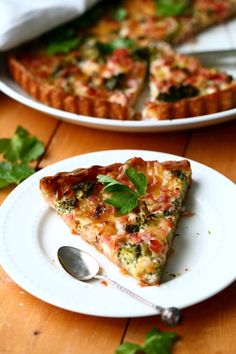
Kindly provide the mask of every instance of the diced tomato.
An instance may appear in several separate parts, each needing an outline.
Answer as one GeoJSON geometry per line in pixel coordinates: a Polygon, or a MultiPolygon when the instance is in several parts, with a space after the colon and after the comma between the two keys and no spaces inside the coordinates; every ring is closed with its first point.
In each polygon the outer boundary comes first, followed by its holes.
{"type": "Polygon", "coordinates": [[[160,241],[156,239],[152,239],[154,240],[150,240],[150,249],[155,252],[158,253],[160,253],[163,249],[163,243],[160,241]]]}
{"type": "Polygon", "coordinates": [[[111,59],[114,63],[119,65],[125,69],[127,71],[131,70],[133,68],[133,64],[134,64],[133,60],[129,54],[128,50],[124,48],[120,48],[122,49],[116,49],[113,53],[111,59]]]}
{"type": "Polygon", "coordinates": [[[226,10],[226,6],[225,4],[221,2],[222,3],[219,3],[215,5],[215,9],[218,14],[223,14],[226,10]]]}
{"type": "Polygon", "coordinates": [[[97,96],[98,95],[98,91],[94,88],[92,87],[88,87],[87,92],[90,96],[97,96]]]}

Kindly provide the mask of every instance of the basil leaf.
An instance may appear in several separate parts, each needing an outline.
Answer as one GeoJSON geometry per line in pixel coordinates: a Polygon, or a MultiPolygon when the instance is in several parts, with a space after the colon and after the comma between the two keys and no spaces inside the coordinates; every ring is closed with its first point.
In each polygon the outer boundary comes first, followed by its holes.
{"type": "Polygon", "coordinates": [[[0,189],[5,187],[11,184],[18,184],[25,179],[31,175],[35,172],[34,169],[33,169],[26,164],[22,163],[18,164],[18,163],[13,165],[9,162],[3,161],[1,162],[0,163],[0,189]]]}
{"type": "Polygon", "coordinates": [[[122,214],[126,214],[138,206],[138,200],[137,195],[135,195],[128,193],[118,192],[114,192],[111,197],[105,200],[106,203],[115,206],[117,209],[118,213],[122,214]]]}
{"type": "Polygon", "coordinates": [[[138,193],[140,196],[145,194],[146,193],[147,183],[147,179],[144,173],[139,173],[131,166],[127,169],[126,169],[125,173],[137,189],[138,193]]]}
{"type": "Polygon", "coordinates": [[[174,341],[178,338],[177,337],[176,333],[172,332],[162,332],[155,328],[149,332],[146,336],[146,339],[143,347],[144,351],[148,354],[157,354],[155,353],[162,354],[171,354],[171,351],[170,351],[174,341]]]}
{"type": "Polygon", "coordinates": [[[59,53],[63,53],[67,54],[68,53],[72,50],[78,47],[78,46],[81,42],[81,38],[71,38],[61,41],[60,39],[57,43],[57,41],[51,43],[47,46],[46,51],[49,55],[53,55],[59,53]]]}
{"type": "Polygon", "coordinates": [[[28,162],[35,160],[44,153],[44,144],[35,137],[30,135],[29,132],[20,126],[18,126],[15,132],[13,137],[10,139],[0,139],[0,153],[3,153],[3,157],[7,160],[13,163],[17,161],[28,162]]]}
{"type": "Polygon", "coordinates": [[[97,180],[104,185],[105,185],[105,188],[104,189],[109,186],[113,185],[117,185],[118,184],[122,185],[122,183],[121,183],[109,176],[100,174],[98,175],[97,176],[97,180]]]}
{"type": "Polygon", "coordinates": [[[142,346],[138,345],[134,343],[129,343],[127,342],[120,345],[117,349],[115,353],[116,354],[171,354],[171,348],[174,342],[175,340],[176,342],[177,337],[176,333],[172,332],[162,332],[158,329],[155,328],[148,332],[146,336],[144,345],[142,346]]]}
{"type": "Polygon", "coordinates": [[[112,193],[111,197],[105,200],[105,202],[112,205],[116,207],[118,212],[121,214],[125,214],[131,211],[138,206],[138,197],[146,193],[147,181],[146,176],[142,173],[138,173],[131,165],[125,172],[127,176],[137,189],[137,193],[132,189],[126,185],[117,181],[109,176],[99,174],[97,177],[98,181],[104,185],[104,190],[107,192],[112,193]]]}
{"type": "Polygon", "coordinates": [[[99,50],[102,55],[106,55],[111,54],[114,50],[119,49],[131,49],[134,47],[135,43],[136,42],[131,39],[127,38],[118,38],[112,41],[113,42],[107,43],[97,42],[97,46],[99,50]]]}
{"type": "Polygon", "coordinates": [[[165,17],[172,16],[180,16],[184,14],[187,9],[191,6],[191,1],[187,0],[155,0],[156,2],[156,8],[157,8],[156,12],[157,16],[165,17]]]}
{"type": "Polygon", "coordinates": [[[125,19],[127,18],[128,14],[127,10],[125,8],[119,7],[113,14],[113,19],[115,19],[117,21],[121,22],[125,19]]]}
{"type": "Polygon", "coordinates": [[[8,149],[10,141],[10,139],[3,138],[1,139],[0,140],[0,153],[2,153],[8,149]]]}
{"type": "Polygon", "coordinates": [[[122,344],[116,349],[115,354],[136,354],[138,352],[140,354],[145,353],[142,349],[142,347],[141,346],[134,343],[130,343],[126,342],[122,344]]]}

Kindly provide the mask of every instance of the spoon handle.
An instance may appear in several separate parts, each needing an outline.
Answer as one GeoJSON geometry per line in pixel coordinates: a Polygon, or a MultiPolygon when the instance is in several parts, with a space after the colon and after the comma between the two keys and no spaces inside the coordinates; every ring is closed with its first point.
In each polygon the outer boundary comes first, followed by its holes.
{"type": "Polygon", "coordinates": [[[131,296],[137,300],[150,307],[156,311],[160,314],[163,321],[169,325],[173,326],[179,323],[180,323],[181,317],[182,317],[180,312],[177,308],[173,307],[168,308],[164,308],[153,303],[139,295],[130,290],[104,275],[97,275],[93,277],[100,280],[106,281],[112,284],[112,285],[120,290],[125,293],[131,296]]]}
{"type": "Polygon", "coordinates": [[[96,275],[95,278],[98,279],[107,281],[120,290],[125,293],[131,296],[137,300],[152,308],[156,311],[161,311],[163,308],[159,306],[158,306],[144,298],[133,292],[127,288],[121,285],[115,281],[111,279],[106,276],[102,275],[96,275]]]}

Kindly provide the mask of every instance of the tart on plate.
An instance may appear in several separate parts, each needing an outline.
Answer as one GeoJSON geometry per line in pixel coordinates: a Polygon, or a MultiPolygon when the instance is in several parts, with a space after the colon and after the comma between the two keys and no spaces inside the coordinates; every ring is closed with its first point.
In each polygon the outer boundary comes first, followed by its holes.
{"type": "MultiPolygon", "coordinates": [[[[228,97],[235,95],[233,82],[226,82],[228,75],[216,71],[215,75],[220,77],[221,84],[216,84],[224,98],[214,95],[210,98],[212,108],[200,109],[193,110],[193,115],[191,109],[183,109],[184,113],[179,114],[180,109],[168,110],[166,105],[161,108],[167,112],[161,115],[156,113],[156,104],[157,96],[153,97],[153,88],[159,80],[153,72],[158,60],[159,51],[153,52],[153,48],[163,41],[176,45],[215,23],[221,22],[236,14],[236,0],[209,0],[207,3],[201,0],[192,1],[184,0],[173,1],[155,0],[126,0],[111,2],[103,0],[81,17],[50,32],[9,54],[8,64],[10,72],[13,78],[21,87],[38,101],[58,109],[78,114],[94,117],[122,120],[149,119],[170,119],[211,113],[235,107],[235,102],[228,97]],[[150,80],[151,92],[150,103],[145,107],[143,115],[135,111],[135,104],[141,95],[147,76],[150,80]],[[219,105],[214,100],[219,100],[219,105]],[[221,89],[225,85],[226,89],[221,89]]],[[[209,83],[214,75],[214,69],[209,69],[205,77],[209,91],[209,83]]],[[[185,78],[192,73],[186,65],[185,78]]],[[[202,99],[198,99],[195,105],[202,105],[202,99]]],[[[186,61],[193,62],[193,58],[186,57],[186,61]]],[[[201,94],[205,89],[200,88],[200,97],[206,96],[201,94]]],[[[171,56],[179,56],[173,52],[171,56]]],[[[217,79],[213,79],[214,87],[217,79]]],[[[171,53],[171,48],[166,51],[171,53]]],[[[187,81],[191,80],[190,76],[187,81]]]]}
{"type": "Polygon", "coordinates": [[[54,210],[62,217],[73,233],[81,236],[85,241],[94,246],[110,260],[123,269],[129,274],[144,284],[151,285],[160,283],[162,274],[182,210],[184,201],[191,182],[191,169],[190,164],[187,160],[162,162],[154,161],[145,161],[140,158],[134,157],[123,163],[117,163],[103,167],[99,166],[93,166],[89,168],[82,168],[69,172],[61,172],[56,175],[42,178],[40,182],[40,188],[45,199],[54,210]]]}

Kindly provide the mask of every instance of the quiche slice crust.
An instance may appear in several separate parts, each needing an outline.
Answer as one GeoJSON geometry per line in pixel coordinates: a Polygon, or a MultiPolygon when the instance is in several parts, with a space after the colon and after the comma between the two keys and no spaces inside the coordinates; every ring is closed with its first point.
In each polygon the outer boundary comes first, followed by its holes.
{"type": "Polygon", "coordinates": [[[156,161],[148,161],[135,157],[124,163],[116,163],[105,167],[95,166],[85,169],[80,168],[71,172],[62,172],[52,176],[42,178],[40,182],[40,188],[45,199],[52,208],[62,217],[73,233],[81,236],[85,241],[94,246],[111,261],[144,284],[151,285],[160,283],[162,274],[182,210],[184,201],[191,182],[191,169],[190,164],[187,160],[177,161],[171,161],[160,163],[156,161]],[[102,174],[110,177],[131,188],[135,188],[125,172],[130,165],[139,173],[144,173],[147,179],[147,186],[146,193],[139,198],[138,206],[126,214],[119,214],[116,207],[106,202],[110,193],[104,190],[104,186],[98,181],[97,176],[102,174]]]}
{"type": "Polygon", "coordinates": [[[205,115],[227,110],[236,107],[236,80],[231,76],[215,68],[208,68],[203,66],[197,58],[177,53],[166,43],[161,42],[152,48],[149,83],[150,91],[150,101],[146,103],[143,112],[143,119],[158,119],[156,120],[183,118],[205,115]]]}

